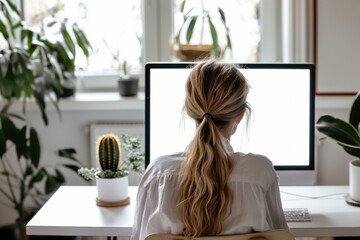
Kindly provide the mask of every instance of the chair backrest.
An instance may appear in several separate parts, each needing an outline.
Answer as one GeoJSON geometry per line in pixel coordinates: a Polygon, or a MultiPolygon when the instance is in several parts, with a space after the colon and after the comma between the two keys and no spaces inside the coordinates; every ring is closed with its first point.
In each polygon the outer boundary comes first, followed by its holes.
{"type": "MultiPolygon", "coordinates": [[[[194,240],[293,240],[296,238],[289,231],[281,229],[275,229],[277,230],[272,230],[261,232],[243,234],[231,235],[206,236],[203,236],[194,238],[194,240]]],[[[152,234],[146,237],[145,240],[189,240],[189,238],[181,235],[176,235],[160,233],[155,233],[157,234],[152,234]]]]}

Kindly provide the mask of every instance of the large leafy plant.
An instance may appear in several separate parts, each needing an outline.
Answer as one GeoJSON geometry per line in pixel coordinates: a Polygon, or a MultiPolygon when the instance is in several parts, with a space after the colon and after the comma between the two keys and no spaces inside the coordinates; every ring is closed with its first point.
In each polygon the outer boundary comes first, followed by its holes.
{"type": "Polygon", "coordinates": [[[4,200],[0,203],[12,208],[17,212],[17,221],[20,226],[22,238],[26,239],[25,226],[28,216],[27,205],[39,205],[65,181],[62,169],[67,168],[76,172],[81,167],[75,156],[76,151],[72,148],[56,150],[59,160],[56,164],[48,166],[41,164],[41,146],[39,136],[36,130],[31,124],[26,114],[26,103],[30,101],[35,102],[39,109],[45,126],[48,126],[47,103],[52,102],[59,115],[61,114],[58,104],[63,93],[63,84],[69,77],[74,75],[75,67],[76,46],[80,47],[85,56],[89,55],[91,47],[82,30],[75,23],[71,27],[72,31],[68,31],[67,19],[59,19],[49,24],[52,26],[55,22],[60,24],[60,31],[54,35],[46,35],[42,29],[37,30],[24,21],[16,7],[11,0],[0,0],[0,92],[1,96],[0,103],[0,195],[4,200]],[[22,102],[22,111],[13,111],[12,107],[14,102],[22,102]]]}
{"type": "Polygon", "coordinates": [[[350,111],[349,120],[345,121],[341,119],[336,118],[330,115],[324,115],[319,118],[316,125],[317,130],[333,140],[338,144],[349,154],[358,158],[360,158],[360,91],[356,96],[352,104],[350,111]]]}
{"type": "Polygon", "coordinates": [[[28,98],[34,97],[42,111],[44,110],[43,103],[39,103],[46,94],[49,99],[58,98],[64,94],[63,86],[68,86],[75,77],[75,60],[80,51],[86,57],[88,57],[92,48],[86,36],[76,23],[72,23],[69,19],[52,16],[48,16],[46,24],[41,28],[28,25],[21,17],[20,13],[10,0],[0,0],[0,42],[2,45],[0,52],[1,56],[1,72],[0,77],[1,83],[0,90],[2,96],[8,100],[14,98],[18,99],[22,97],[28,98]],[[55,97],[50,97],[49,93],[54,93],[55,97]]]}

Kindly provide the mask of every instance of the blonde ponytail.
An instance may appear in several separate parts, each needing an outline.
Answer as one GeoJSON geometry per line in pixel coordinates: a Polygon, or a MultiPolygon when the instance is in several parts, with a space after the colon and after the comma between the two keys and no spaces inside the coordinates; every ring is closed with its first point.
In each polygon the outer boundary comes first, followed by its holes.
{"type": "Polygon", "coordinates": [[[232,192],[228,185],[228,179],[232,169],[232,163],[231,154],[228,149],[225,137],[222,136],[220,129],[228,126],[231,121],[243,111],[247,108],[246,97],[248,91],[248,87],[245,79],[235,66],[217,63],[213,60],[211,61],[198,63],[192,71],[187,81],[186,90],[185,110],[188,115],[195,120],[197,126],[195,135],[186,152],[186,158],[182,166],[182,171],[178,196],[178,205],[179,215],[184,225],[183,234],[187,236],[192,237],[207,235],[216,235],[222,232],[223,225],[223,221],[230,212],[233,200],[232,192]]]}

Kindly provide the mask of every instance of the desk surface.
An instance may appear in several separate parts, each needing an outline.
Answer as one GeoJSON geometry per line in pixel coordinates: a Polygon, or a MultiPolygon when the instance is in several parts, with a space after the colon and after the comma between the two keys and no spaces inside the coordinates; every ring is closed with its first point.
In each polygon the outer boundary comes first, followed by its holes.
{"type": "Polygon", "coordinates": [[[310,237],[333,236],[360,236],[360,208],[351,206],[346,203],[344,196],[348,194],[348,186],[309,186],[297,187],[281,187],[281,195],[283,208],[290,207],[304,207],[308,209],[312,218],[312,222],[306,222],[288,223],[290,230],[295,236],[310,237]]]}
{"type": "MultiPolygon", "coordinates": [[[[97,193],[95,186],[62,186],[54,194],[26,226],[27,235],[62,235],[85,236],[130,236],[134,217],[137,187],[129,187],[130,205],[123,207],[108,208],[96,206],[95,201],[97,193]]],[[[295,236],[300,237],[341,236],[360,236],[360,208],[354,207],[346,204],[344,197],[348,192],[348,186],[283,186],[281,190],[282,203],[284,208],[289,207],[304,207],[308,208],[312,218],[312,222],[307,222],[289,223],[290,230],[295,236]]]]}
{"type": "Polygon", "coordinates": [[[97,190],[95,186],[61,186],[28,223],[26,229],[27,235],[56,235],[79,236],[131,236],[136,201],[137,187],[129,187],[130,204],[123,207],[100,207],[96,205],[97,190]]]}

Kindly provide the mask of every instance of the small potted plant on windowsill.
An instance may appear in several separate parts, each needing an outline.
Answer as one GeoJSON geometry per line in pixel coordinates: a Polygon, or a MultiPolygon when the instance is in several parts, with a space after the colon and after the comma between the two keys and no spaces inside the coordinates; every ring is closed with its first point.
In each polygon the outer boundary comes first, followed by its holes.
{"type": "Polygon", "coordinates": [[[95,203],[100,206],[119,206],[129,204],[128,193],[128,177],[129,171],[139,173],[143,173],[144,169],[144,153],[141,147],[140,139],[136,137],[131,137],[126,134],[121,135],[121,142],[118,136],[112,133],[108,133],[99,137],[97,143],[97,158],[101,168],[80,168],[77,173],[87,181],[95,179],[98,191],[98,196],[95,203]],[[126,156],[121,157],[123,148],[126,156]]]}
{"type": "Polygon", "coordinates": [[[229,27],[227,26],[225,12],[219,7],[217,7],[217,12],[213,12],[206,9],[204,0],[201,0],[201,9],[198,9],[194,6],[189,6],[190,10],[186,12],[185,11],[187,5],[185,0],[183,0],[180,5],[180,12],[183,17],[183,22],[175,36],[175,39],[173,48],[177,58],[182,61],[193,61],[201,58],[205,58],[210,56],[220,58],[222,58],[227,50],[232,51],[232,46],[229,27]],[[218,33],[219,31],[219,27],[223,28],[225,34],[226,44],[221,46],[218,33]],[[204,43],[204,32],[207,25],[208,27],[211,38],[211,43],[204,43]],[[197,43],[193,42],[194,30],[198,24],[200,28],[199,36],[199,42],[197,43]],[[215,26],[213,19],[219,16],[222,24],[219,26],[215,26]],[[184,33],[186,42],[187,43],[183,43],[184,33]]]}
{"type": "Polygon", "coordinates": [[[136,96],[138,92],[139,84],[139,77],[135,75],[130,73],[131,69],[130,65],[126,59],[122,59],[120,53],[119,49],[116,49],[116,51],[113,51],[105,40],[104,41],[104,42],[110,53],[118,71],[120,76],[119,77],[117,81],[117,85],[118,91],[121,97],[127,97],[136,96]]]}
{"type": "Polygon", "coordinates": [[[128,69],[128,64],[126,60],[125,60],[122,65],[123,73],[118,80],[118,89],[120,96],[127,97],[132,96],[136,96],[138,92],[139,79],[137,76],[129,74],[128,69]]]}
{"type": "Polygon", "coordinates": [[[355,98],[351,106],[349,118],[348,122],[341,119],[336,118],[330,115],[324,115],[319,118],[316,125],[317,130],[336,142],[340,146],[344,149],[344,151],[357,158],[349,162],[349,199],[347,199],[348,204],[355,201],[356,205],[360,206],[360,91],[355,98]]]}

